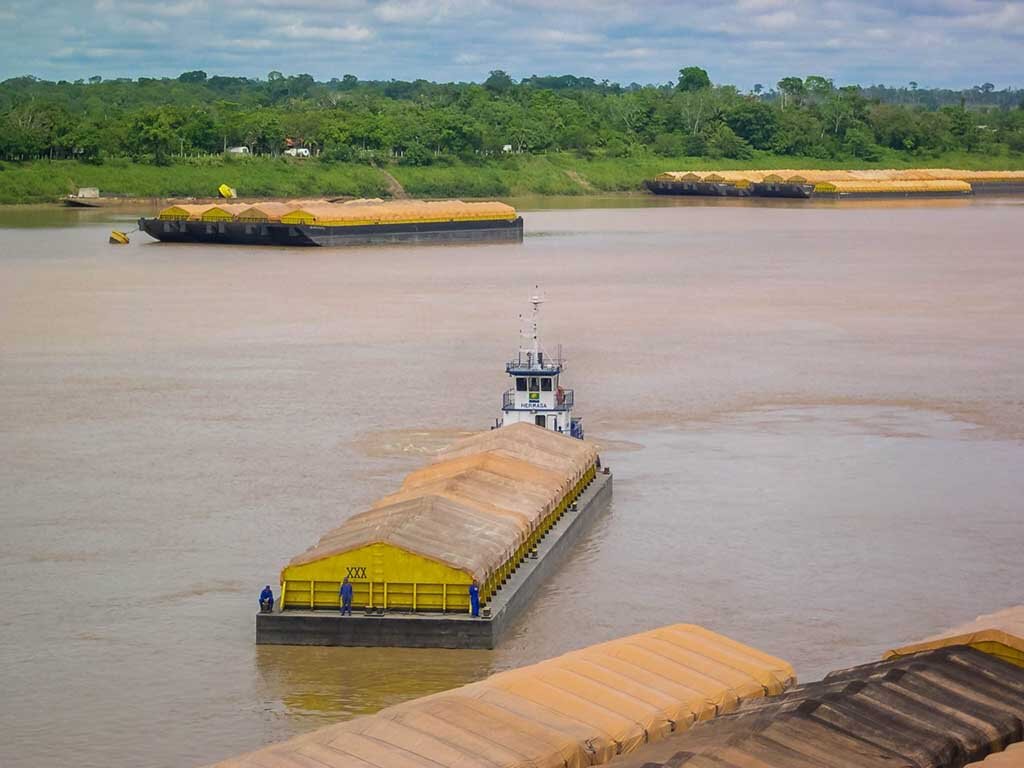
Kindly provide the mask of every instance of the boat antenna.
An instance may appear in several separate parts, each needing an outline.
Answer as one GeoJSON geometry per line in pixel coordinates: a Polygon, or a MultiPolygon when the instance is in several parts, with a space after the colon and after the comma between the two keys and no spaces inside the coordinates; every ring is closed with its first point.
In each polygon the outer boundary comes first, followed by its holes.
{"type": "Polygon", "coordinates": [[[539,289],[539,285],[535,285],[534,293],[529,300],[532,305],[531,331],[532,333],[532,360],[534,365],[538,365],[541,358],[541,351],[539,339],[539,314],[540,306],[545,300],[539,289]]]}
{"type": "Polygon", "coordinates": [[[519,332],[520,340],[518,354],[518,362],[522,363],[523,356],[524,352],[528,354],[529,350],[525,346],[524,341],[530,337],[525,326],[525,320],[523,314],[519,313],[518,317],[519,321],[519,332]]]}

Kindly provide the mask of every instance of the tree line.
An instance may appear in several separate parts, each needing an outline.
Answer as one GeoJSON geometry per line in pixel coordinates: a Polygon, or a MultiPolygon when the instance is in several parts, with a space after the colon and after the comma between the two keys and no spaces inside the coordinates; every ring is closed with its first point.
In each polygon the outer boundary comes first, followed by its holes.
{"type": "Polygon", "coordinates": [[[392,162],[422,166],[456,157],[468,162],[511,153],[577,152],[582,156],[626,157],[640,153],[677,157],[748,158],[756,151],[829,160],[876,160],[893,153],[923,160],[952,151],[993,154],[1024,153],[1024,90],[996,90],[989,82],[964,91],[880,86],[838,86],[825,76],[785,77],[770,88],[758,83],[745,93],[733,85],[713,84],[703,68],[692,66],[681,69],[677,81],[658,85],[622,85],[574,75],[531,77],[516,81],[503,71],[492,71],[482,83],[438,83],[427,81],[362,81],[350,74],[323,83],[306,74],[288,76],[272,71],[265,79],[213,76],[197,69],[173,78],[101,79],[52,82],[28,76],[0,82],[0,157],[9,161],[70,158],[99,163],[116,156],[164,165],[178,155],[213,155],[241,145],[255,154],[279,154],[288,146],[306,147],[322,162],[392,162]]]}

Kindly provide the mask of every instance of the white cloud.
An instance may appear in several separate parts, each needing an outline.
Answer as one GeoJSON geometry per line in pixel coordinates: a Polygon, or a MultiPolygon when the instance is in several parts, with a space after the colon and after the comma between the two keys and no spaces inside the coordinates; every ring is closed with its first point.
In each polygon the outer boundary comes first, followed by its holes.
{"type": "Polygon", "coordinates": [[[364,79],[481,79],[489,69],[504,68],[514,77],[565,72],[621,82],[666,82],[684,65],[704,66],[715,82],[747,86],[793,74],[819,73],[840,82],[924,83],[957,87],[988,81],[1003,85],[1023,86],[1020,64],[1024,38],[1024,3],[1001,0],[591,0],[335,0],[38,0],[0,0],[0,79],[29,72],[49,78],[173,75],[197,67],[212,73],[260,76],[272,69],[288,73],[307,72],[322,80],[350,72],[364,79]],[[116,51],[93,64],[83,60],[89,50],[116,51]]]}
{"type": "Polygon", "coordinates": [[[157,16],[170,17],[201,16],[206,14],[208,8],[206,0],[164,0],[160,2],[143,2],[139,0],[96,0],[94,7],[97,12],[104,13],[127,14],[137,14],[147,17],[157,16]]]}
{"type": "Polygon", "coordinates": [[[564,45],[584,45],[598,43],[603,39],[601,35],[583,32],[577,32],[555,29],[544,29],[530,32],[523,37],[545,43],[550,43],[564,45]]]}
{"type": "Polygon", "coordinates": [[[646,47],[621,48],[617,47],[604,52],[604,57],[608,59],[629,59],[642,61],[650,58],[655,52],[653,49],[646,47]]]}
{"type": "Polygon", "coordinates": [[[435,23],[445,18],[450,14],[459,10],[456,3],[449,0],[386,0],[375,7],[373,11],[375,17],[387,23],[405,24],[412,23],[435,23]]]}
{"type": "Polygon", "coordinates": [[[784,9],[793,5],[789,0],[740,0],[737,4],[739,9],[744,11],[759,12],[773,11],[784,9]]]}
{"type": "Polygon", "coordinates": [[[168,28],[166,23],[158,19],[148,19],[133,17],[127,17],[119,21],[119,29],[130,34],[145,35],[152,35],[166,32],[168,28]]]}
{"type": "Polygon", "coordinates": [[[762,29],[775,30],[779,30],[793,27],[798,24],[799,18],[796,13],[790,10],[783,10],[770,13],[752,17],[752,24],[762,29]]]}
{"type": "Polygon", "coordinates": [[[280,32],[288,38],[299,40],[316,40],[338,42],[360,42],[368,40],[374,36],[374,31],[366,27],[354,24],[348,24],[342,27],[320,26],[310,26],[301,22],[294,22],[281,27],[280,32]]]}
{"type": "Polygon", "coordinates": [[[269,50],[275,48],[280,43],[268,39],[252,38],[229,38],[220,40],[219,47],[231,50],[238,49],[246,51],[269,50]]]}

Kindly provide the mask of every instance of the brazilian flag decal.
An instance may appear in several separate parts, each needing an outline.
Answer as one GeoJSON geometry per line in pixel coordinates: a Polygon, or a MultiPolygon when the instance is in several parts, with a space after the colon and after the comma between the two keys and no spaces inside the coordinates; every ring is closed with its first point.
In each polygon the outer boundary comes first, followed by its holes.
{"type": "Polygon", "coordinates": [[[540,393],[538,392],[533,392],[529,393],[529,400],[532,401],[539,401],[540,397],[540,393]]]}

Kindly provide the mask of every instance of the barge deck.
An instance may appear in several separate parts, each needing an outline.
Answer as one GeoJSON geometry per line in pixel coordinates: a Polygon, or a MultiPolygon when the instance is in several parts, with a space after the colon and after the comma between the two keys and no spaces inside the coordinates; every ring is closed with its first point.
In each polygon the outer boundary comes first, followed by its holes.
{"type": "Polygon", "coordinates": [[[557,569],[575,543],[608,505],[612,489],[612,474],[598,473],[577,499],[575,511],[571,506],[536,545],[537,556],[524,559],[489,602],[490,616],[473,617],[466,613],[361,612],[342,617],[339,611],[290,609],[286,611],[256,614],[256,644],[283,645],[425,647],[468,649],[493,649],[501,636],[523,611],[541,583],[557,569]]]}

